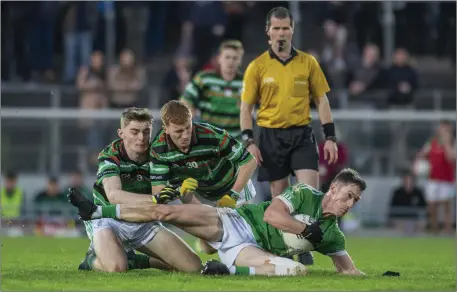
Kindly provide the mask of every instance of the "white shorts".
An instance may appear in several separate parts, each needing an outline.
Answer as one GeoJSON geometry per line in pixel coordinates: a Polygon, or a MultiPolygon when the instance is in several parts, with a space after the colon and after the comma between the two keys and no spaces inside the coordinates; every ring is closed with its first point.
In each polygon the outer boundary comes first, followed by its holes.
{"type": "Polygon", "coordinates": [[[236,207],[238,207],[249,201],[256,196],[256,191],[251,179],[250,178],[245,187],[240,193],[240,197],[237,201],[236,203],[236,207]]]}
{"type": "Polygon", "coordinates": [[[239,253],[247,246],[254,246],[260,248],[255,239],[250,226],[235,210],[228,208],[217,208],[217,211],[222,223],[223,229],[223,236],[221,242],[206,242],[211,246],[218,251],[219,258],[223,264],[230,268],[234,263],[239,253]]]}
{"type": "Polygon", "coordinates": [[[150,242],[159,231],[164,228],[160,222],[134,223],[120,221],[110,218],[103,218],[89,221],[84,221],[86,232],[91,242],[91,246],[93,246],[93,237],[97,232],[106,228],[110,228],[119,239],[123,245],[126,251],[129,251],[145,245],[150,242]]]}
{"type": "Polygon", "coordinates": [[[456,192],[456,187],[455,183],[444,182],[440,181],[430,180],[427,183],[426,187],[425,192],[426,201],[431,202],[436,202],[445,201],[451,199],[455,196],[456,192]]]}

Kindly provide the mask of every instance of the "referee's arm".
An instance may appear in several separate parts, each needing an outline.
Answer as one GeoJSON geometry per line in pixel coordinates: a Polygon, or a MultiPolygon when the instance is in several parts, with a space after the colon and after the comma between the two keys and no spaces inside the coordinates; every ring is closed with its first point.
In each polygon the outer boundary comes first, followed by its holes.
{"type": "Polygon", "coordinates": [[[252,111],[257,100],[259,92],[259,82],[260,82],[258,74],[257,69],[254,62],[251,62],[247,68],[243,80],[243,87],[241,99],[240,118],[240,126],[242,131],[248,129],[253,129],[252,116],[252,111]]]}
{"type": "Polygon", "coordinates": [[[316,106],[321,124],[323,128],[324,134],[327,141],[324,147],[324,156],[327,161],[328,158],[328,163],[331,164],[336,163],[338,159],[338,155],[336,143],[336,137],[332,114],[328,98],[326,93],[330,91],[327,81],[323,72],[317,61],[313,58],[311,63],[310,80],[310,87],[311,95],[316,106]]]}
{"type": "Polygon", "coordinates": [[[252,118],[252,113],[255,104],[259,95],[260,79],[255,63],[251,62],[247,68],[244,75],[242,97],[241,95],[240,118],[240,127],[242,132],[241,137],[247,150],[254,156],[258,164],[260,165],[262,161],[262,157],[259,149],[254,143],[253,127],[252,118]]]}

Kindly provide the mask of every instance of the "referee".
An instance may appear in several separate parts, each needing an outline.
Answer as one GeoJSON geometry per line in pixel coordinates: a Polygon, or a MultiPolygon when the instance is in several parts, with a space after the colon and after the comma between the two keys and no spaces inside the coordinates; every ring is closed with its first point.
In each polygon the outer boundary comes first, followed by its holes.
{"type": "MultiPolygon", "coordinates": [[[[266,33],[269,38],[270,48],[250,63],[244,75],[243,90],[241,98],[240,121],[242,133],[242,139],[250,152],[254,155],[260,166],[258,176],[258,181],[269,181],[272,198],[277,196],[289,186],[289,175],[294,174],[299,182],[318,188],[319,183],[317,143],[311,125],[310,100],[315,103],[326,139],[324,150],[324,155],[330,164],[336,163],[338,156],[334,124],[328,99],[326,93],[330,91],[327,81],[316,59],[310,55],[293,48],[291,43],[293,35],[294,26],[293,17],[287,8],[277,7],[268,12],[266,19],[266,33]],[[259,106],[257,114],[257,124],[260,130],[260,136],[258,141],[254,140],[251,114],[255,104],[259,106]]],[[[309,266],[314,262],[310,253],[305,253],[299,256],[300,262],[309,266]]]]}

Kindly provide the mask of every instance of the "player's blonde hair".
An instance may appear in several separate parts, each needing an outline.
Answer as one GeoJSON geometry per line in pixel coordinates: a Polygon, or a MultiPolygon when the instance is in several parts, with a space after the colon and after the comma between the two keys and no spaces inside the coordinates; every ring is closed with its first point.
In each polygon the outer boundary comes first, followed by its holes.
{"type": "Polygon", "coordinates": [[[185,124],[190,119],[192,119],[192,114],[190,110],[182,101],[172,100],[164,105],[161,109],[161,118],[163,126],[167,126],[171,123],[179,125],[185,124]]]}
{"type": "Polygon", "coordinates": [[[227,41],[223,41],[219,47],[219,53],[223,53],[221,52],[225,49],[232,49],[242,53],[244,53],[244,48],[242,42],[238,40],[225,40],[227,41]]]}
{"type": "Polygon", "coordinates": [[[126,126],[132,121],[149,122],[153,123],[153,117],[151,112],[149,109],[145,108],[130,107],[125,109],[121,115],[120,122],[121,129],[122,128],[126,126]]]}

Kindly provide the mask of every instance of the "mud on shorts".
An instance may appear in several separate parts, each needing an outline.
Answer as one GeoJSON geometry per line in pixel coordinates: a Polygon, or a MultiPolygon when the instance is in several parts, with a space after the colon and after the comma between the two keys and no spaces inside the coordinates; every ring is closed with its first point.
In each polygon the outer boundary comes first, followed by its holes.
{"type": "Polygon", "coordinates": [[[165,228],[161,223],[157,221],[144,223],[133,223],[120,221],[110,218],[102,218],[89,221],[84,221],[86,232],[91,242],[90,248],[93,248],[93,236],[99,231],[108,228],[116,235],[121,242],[127,252],[145,245],[151,241],[159,231],[165,228]]]}
{"type": "Polygon", "coordinates": [[[223,236],[221,242],[206,242],[211,246],[218,251],[219,258],[223,264],[230,268],[234,263],[239,253],[247,246],[253,246],[261,248],[257,243],[253,234],[250,226],[235,210],[228,208],[217,208],[217,211],[223,226],[223,236]]]}

